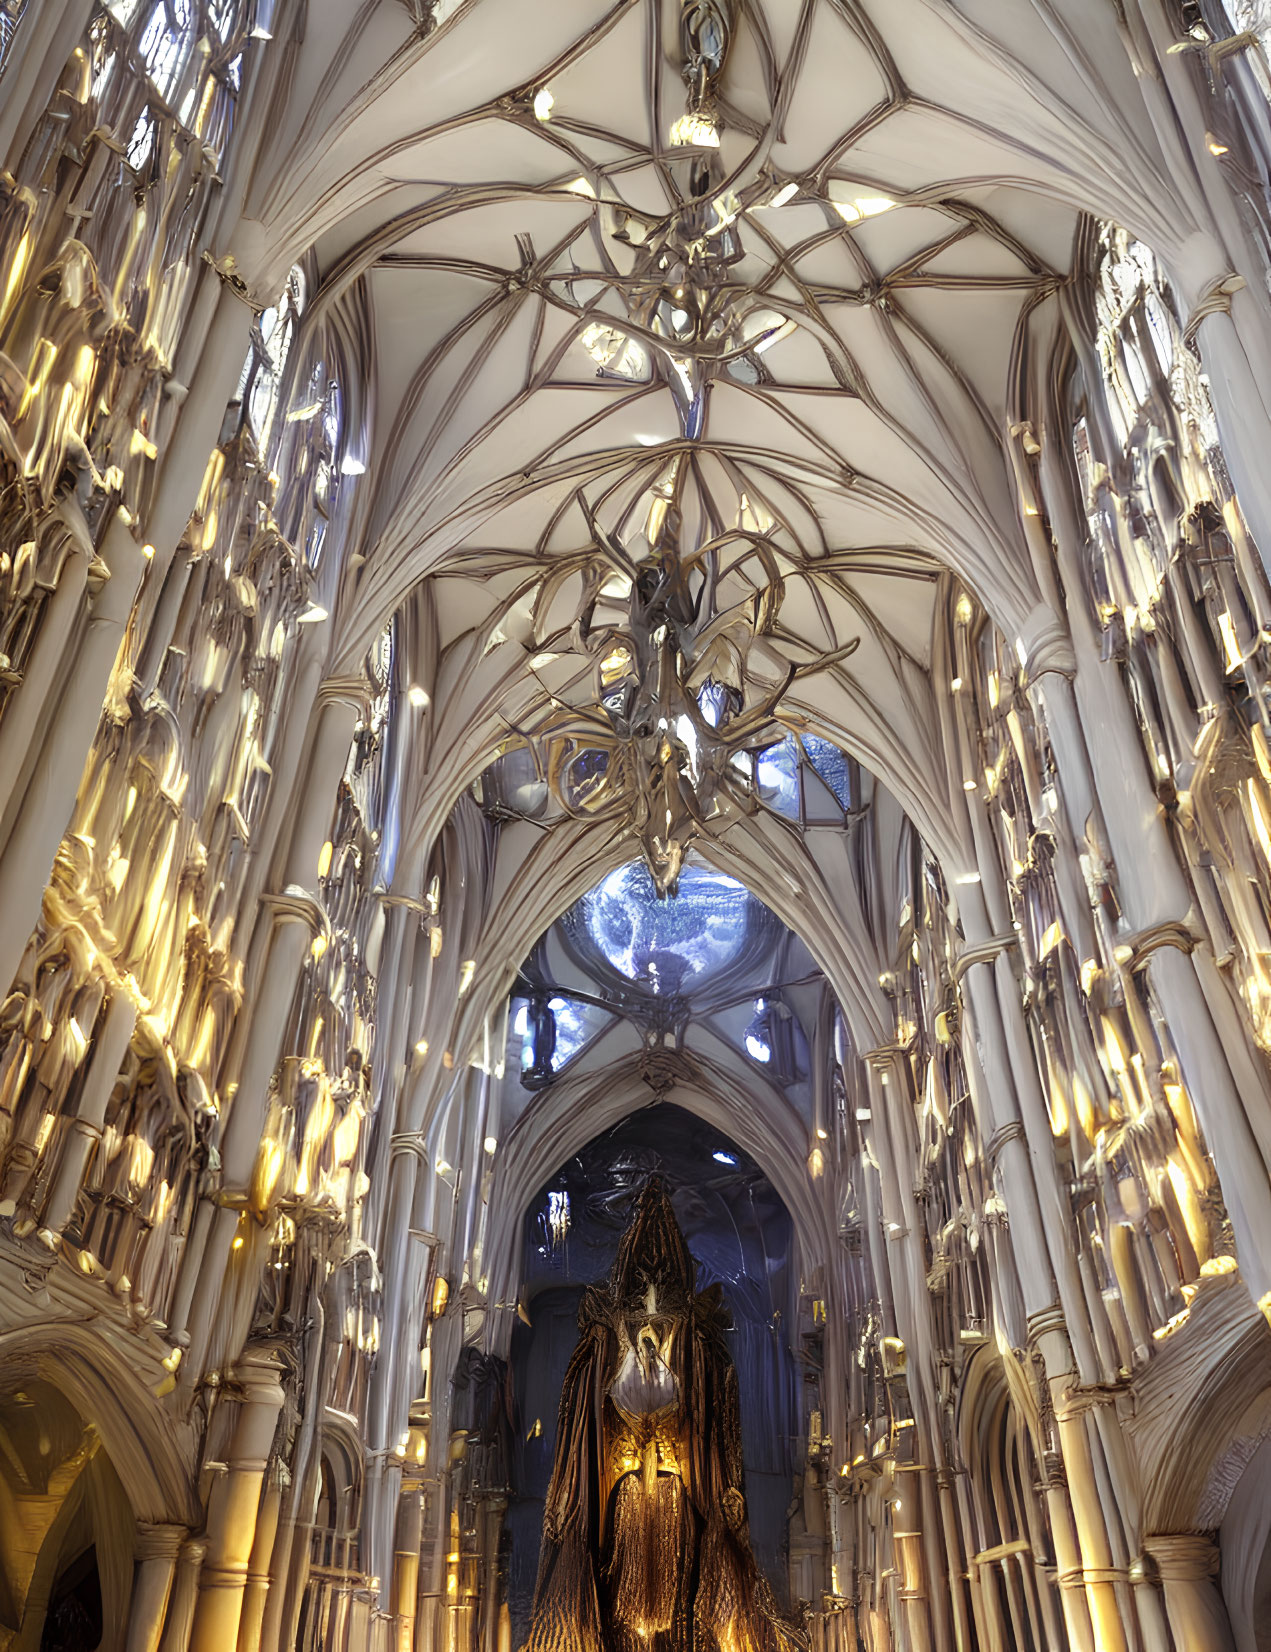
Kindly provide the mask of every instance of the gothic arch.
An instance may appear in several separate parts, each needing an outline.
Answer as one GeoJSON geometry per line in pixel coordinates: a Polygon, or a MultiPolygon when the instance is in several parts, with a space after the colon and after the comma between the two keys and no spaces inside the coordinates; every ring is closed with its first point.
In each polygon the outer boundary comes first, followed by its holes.
{"type": "Polygon", "coordinates": [[[199,1521],[197,1490],[186,1453],[193,1442],[182,1439],[183,1430],[155,1403],[154,1394],[139,1377],[134,1364],[120,1355],[87,1324],[47,1325],[0,1334],[0,1367],[9,1388],[37,1376],[58,1388],[100,1437],[138,1520],[194,1525],[199,1521]]]}
{"type": "Polygon", "coordinates": [[[959,1445],[970,1483],[973,1524],[966,1536],[967,1546],[978,1542],[978,1552],[967,1556],[974,1610],[989,1644],[1034,1649],[1063,1643],[1056,1559],[1048,1550],[1049,1523],[1044,1501],[1044,1449],[1039,1412],[1030,1383],[1012,1354],[987,1345],[971,1357],[956,1407],[959,1445]]]}
{"type": "MultiPolygon", "coordinates": [[[[501,1215],[491,1228],[487,1256],[491,1301],[506,1304],[515,1301],[522,1216],[535,1192],[557,1167],[594,1138],[633,1113],[660,1100],[669,1101],[718,1128],[754,1158],[789,1210],[801,1256],[827,1255],[836,1238],[807,1166],[807,1126],[774,1090],[760,1098],[745,1095],[729,1076],[712,1083],[705,1072],[696,1082],[678,1083],[664,1093],[654,1092],[625,1062],[619,1071],[568,1073],[535,1099],[502,1144],[489,1207],[501,1215]]],[[[505,1355],[513,1317],[507,1312],[490,1323],[490,1351],[505,1355]]]]}

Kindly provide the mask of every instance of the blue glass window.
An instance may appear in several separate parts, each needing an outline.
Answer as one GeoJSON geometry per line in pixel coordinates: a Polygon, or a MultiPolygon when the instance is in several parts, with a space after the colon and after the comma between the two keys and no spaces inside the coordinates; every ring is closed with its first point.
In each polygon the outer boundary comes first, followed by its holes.
{"type": "Polygon", "coordinates": [[[760,752],[755,765],[756,783],[760,799],[777,813],[791,819],[800,819],[800,783],[797,746],[794,737],[788,735],[783,741],[760,752]]]}
{"type": "Polygon", "coordinates": [[[831,791],[845,810],[852,808],[851,768],[849,760],[845,753],[830,741],[816,735],[803,735],[801,741],[807,758],[819,777],[831,791]]]}
{"type": "Polygon", "coordinates": [[[526,1074],[540,1064],[554,1076],[566,1066],[609,1019],[603,1010],[564,995],[556,995],[549,1000],[547,1006],[554,1029],[550,1050],[540,1051],[537,1047],[535,1018],[531,1015],[529,1001],[522,996],[513,1000],[512,1033],[521,1039],[521,1071],[526,1074]]]}
{"type": "Polygon", "coordinates": [[[692,864],[682,868],[677,895],[660,900],[644,862],[633,862],[611,873],[567,915],[566,925],[575,942],[589,943],[620,975],[662,996],[681,994],[725,969],[741,955],[753,931],[769,917],[765,909],[739,882],[712,869],[692,864]]]}
{"type": "Polygon", "coordinates": [[[794,1082],[807,1076],[809,1069],[809,1053],[806,1037],[794,1011],[779,995],[757,997],[754,1002],[755,1016],[746,1029],[743,1039],[744,1050],[750,1059],[768,1069],[771,1077],[782,1082],[794,1082]]]}
{"type": "Polygon", "coordinates": [[[772,1052],[767,1019],[764,1014],[765,1002],[761,996],[755,1000],[756,1018],[748,1027],[744,1037],[744,1043],[747,1054],[758,1063],[767,1065],[771,1060],[772,1052]]]}
{"type": "Polygon", "coordinates": [[[753,771],[753,784],[762,804],[786,818],[806,824],[824,823],[835,818],[834,805],[845,811],[852,806],[852,765],[849,757],[830,741],[810,734],[797,737],[792,734],[751,756],[741,755],[733,760],[737,771],[749,779],[753,771]]]}

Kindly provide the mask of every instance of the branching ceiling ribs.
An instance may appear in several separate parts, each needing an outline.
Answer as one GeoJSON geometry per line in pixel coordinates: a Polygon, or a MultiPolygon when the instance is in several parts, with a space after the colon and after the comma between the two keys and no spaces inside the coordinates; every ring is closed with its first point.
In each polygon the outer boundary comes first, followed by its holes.
{"type": "Polygon", "coordinates": [[[1017,513],[1008,449],[1018,321],[1066,281],[1079,207],[1094,205],[1149,221],[1161,170],[1150,128],[1111,15],[1083,20],[1080,46],[1050,8],[1020,9],[999,41],[991,9],[806,0],[801,6],[638,0],[547,9],[483,0],[480,5],[330,9],[314,23],[331,40],[318,81],[306,50],[292,102],[295,123],[266,162],[253,207],[278,280],[288,251],[317,236],[317,305],[336,313],[364,281],[374,340],[373,503],[336,609],[341,656],[354,669],[392,612],[423,578],[429,657],[413,664],[431,704],[428,841],[453,799],[509,738],[528,737],[573,812],[633,824],[662,884],[729,792],[729,756],[761,737],[816,728],[887,778],[929,840],[955,856],[928,676],[935,586],[946,571],[969,585],[1009,637],[1022,635],[1039,597],[1017,513]],[[1141,160],[1136,200],[1125,199],[1120,154],[1141,160]]]}
{"type": "Polygon", "coordinates": [[[243,260],[263,296],[311,245],[317,268],[311,308],[364,340],[368,425],[361,521],[330,598],[336,670],[355,674],[393,614],[414,710],[393,889],[418,900],[451,810],[501,753],[525,745],[554,798],[549,820],[502,833],[479,908],[464,906],[470,970],[449,1043],[460,1061],[488,1040],[488,1022],[538,937],[580,895],[621,862],[642,854],[659,888],[672,888],[690,847],[765,894],[830,979],[863,1049],[887,1036],[870,902],[828,833],[801,841],[738,779],[738,756],[790,733],[826,737],[851,753],[897,797],[954,884],[976,866],[976,847],[932,676],[948,676],[936,616],[961,584],[1021,649],[1046,601],[1018,485],[1027,374],[1022,323],[1063,294],[1084,210],[1118,219],[1167,252],[1185,244],[1193,223],[1138,81],[1134,32],[1110,10],[976,4],[637,0],[527,8],[516,0],[312,8],[282,131],[259,165],[248,202],[259,252],[243,260]]]}
{"type": "MultiPolygon", "coordinates": [[[[1271,1296],[1271,970],[1271,471],[1267,471],[1271,145],[1264,37],[1212,33],[1171,0],[60,0],[0,4],[0,136],[31,126],[0,189],[0,501],[10,605],[0,643],[0,1020],[0,1343],[56,1388],[124,1471],[135,1513],[189,1531],[136,1596],[171,1600],[165,1648],[353,1644],[510,1646],[501,1519],[515,1496],[501,1437],[545,1451],[506,1378],[533,1319],[537,1214],[551,1258],[611,1131],[637,1143],[624,1178],[685,1152],[758,1180],[789,1218],[788,1309],[756,1287],[752,1347],[798,1357],[770,1494],[791,1577],[824,1645],[1183,1645],[1199,1615],[1159,1580],[1210,1582],[1226,1447],[1264,1383],[1271,1296]],[[1194,1431],[1210,1467],[1180,1463],[1194,1431]]],[[[111,1575],[132,1578],[126,1521],[111,1575]]]]}

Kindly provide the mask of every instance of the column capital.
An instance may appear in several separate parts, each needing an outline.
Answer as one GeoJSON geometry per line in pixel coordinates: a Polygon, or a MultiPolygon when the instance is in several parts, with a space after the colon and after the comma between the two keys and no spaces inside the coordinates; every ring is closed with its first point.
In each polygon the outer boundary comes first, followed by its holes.
{"type": "Polygon", "coordinates": [[[988,1142],[986,1152],[990,1165],[994,1165],[1002,1150],[1012,1141],[1026,1142],[1026,1136],[1023,1124],[1018,1118],[1008,1120],[998,1127],[988,1142]]]}
{"type": "Polygon", "coordinates": [[[182,1565],[195,1570],[201,1567],[205,1557],[208,1544],[206,1535],[188,1535],[182,1543],[179,1558],[182,1565]]]}
{"type": "Polygon", "coordinates": [[[142,1521],[138,1521],[134,1545],[134,1554],[136,1559],[143,1562],[151,1560],[175,1560],[189,1536],[189,1528],[183,1525],[142,1521]]]}
{"type": "Polygon", "coordinates": [[[321,935],[326,927],[325,916],[321,907],[314,897],[298,885],[289,885],[284,891],[264,894],[261,898],[261,904],[270,911],[276,928],[292,923],[303,925],[314,936],[321,935]]]}
{"type": "Polygon", "coordinates": [[[286,1397],[280,1382],[282,1367],[279,1357],[272,1349],[249,1349],[236,1362],[231,1371],[231,1380],[243,1389],[246,1401],[280,1407],[286,1397]]]}
{"type": "Polygon", "coordinates": [[[1067,1324],[1061,1304],[1057,1301],[1047,1307],[1036,1311],[1027,1317],[1027,1334],[1029,1342],[1035,1342],[1045,1335],[1056,1332],[1065,1332],[1067,1324]]]}
{"type": "Polygon", "coordinates": [[[371,703],[371,689],[364,676],[359,674],[329,676],[321,681],[317,692],[316,701],[320,707],[336,704],[351,706],[363,718],[369,715],[371,703]]]}
{"type": "Polygon", "coordinates": [[[1040,604],[1030,612],[1022,627],[1017,649],[1026,684],[1033,685],[1041,677],[1049,673],[1072,679],[1076,676],[1077,662],[1069,631],[1062,617],[1045,604],[1040,604]]]}
{"type": "Polygon", "coordinates": [[[238,261],[232,251],[218,257],[206,248],[202,254],[203,261],[211,267],[226,292],[249,310],[253,317],[258,317],[270,306],[253,295],[239,268],[238,261]]]}
{"type": "Polygon", "coordinates": [[[1123,961],[1132,972],[1141,968],[1154,953],[1165,948],[1174,948],[1188,954],[1193,953],[1200,939],[1185,918],[1163,921],[1127,936],[1116,945],[1118,961],[1123,961]],[[1121,959],[1123,948],[1129,955],[1127,959],[1121,959]]]}
{"type": "Polygon", "coordinates": [[[1162,1581],[1198,1581],[1215,1577],[1219,1568],[1220,1556],[1217,1544],[1209,1537],[1196,1533],[1164,1534],[1142,1538],[1143,1553],[1152,1560],[1162,1581]]]}
{"type": "Polygon", "coordinates": [[[954,963],[952,972],[955,985],[959,985],[966,972],[977,965],[994,962],[1000,953],[1019,944],[1018,932],[1010,931],[990,937],[971,946],[964,947],[954,963]]]}
{"type": "Polygon", "coordinates": [[[1231,314],[1232,296],[1247,286],[1245,278],[1237,273],[1229,271],[1210,280],[1197,295],[1188,314],[1183,331],[1184,339],[1188,346],[1194,348],[1200,328],[1204,321],[1214,314],[1231,314]]]}
{"type": "Polygon", "coordinates": [[[411,1154],[423,1163],[427,1163],[427,1154],[426,1141],[423,1133],[416,1131],[397,1131],[390,1136],[390,1158],[411,1154]]]}

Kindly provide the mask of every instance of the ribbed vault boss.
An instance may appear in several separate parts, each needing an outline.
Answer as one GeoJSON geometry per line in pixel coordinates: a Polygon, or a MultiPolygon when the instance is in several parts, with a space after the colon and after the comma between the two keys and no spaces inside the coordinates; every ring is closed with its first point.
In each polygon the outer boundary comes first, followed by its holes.
{"type": "Polygon", "coordinates": [[[588,1288],[579,1311],[581,1336],[565,1377],[527,1652],[788,1652],[802,1644],[798,1631],[781,1618],[752,1554],[743,1484],[737,1378],[723,1335],[731,1322],[718,1284],[695,1294],[695,1267],[660,1177],[647,1182],[623,1236],[609,1282],[588,1288]]]}

